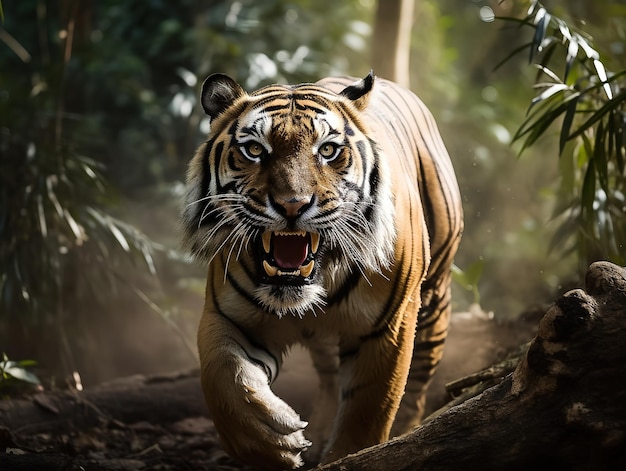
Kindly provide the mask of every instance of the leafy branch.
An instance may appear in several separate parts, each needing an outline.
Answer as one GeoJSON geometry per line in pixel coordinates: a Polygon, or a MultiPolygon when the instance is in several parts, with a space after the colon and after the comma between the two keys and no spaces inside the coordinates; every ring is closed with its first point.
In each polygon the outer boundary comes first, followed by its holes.
{"type": "Polygon", "coordinates": [[[553,15],[537,0],[533,0],[525,17],[521,19],[508,17],[501,19],[534,29],[532,39],[513,51],[500,64],[527,49],[530,61],[538,70],[534,85],[538,92],[529,105],[526,117],[515,134],[514,141],[521,141],[520,153],[537,142],[555,124],[560,125],[559,146],[561,182],[554,217],[560,222],[550,247],[561,249],[565,254],[576,250],[581,268],[598,259],[606,259],[622,265],[626,264],[626,162],[624,133],[626,120],[625,71],[614,72],[607,69],[591,38],[573,28],[564,20],[553,15]],[[562,73],[555,72],[560,65],[562,73]]]}

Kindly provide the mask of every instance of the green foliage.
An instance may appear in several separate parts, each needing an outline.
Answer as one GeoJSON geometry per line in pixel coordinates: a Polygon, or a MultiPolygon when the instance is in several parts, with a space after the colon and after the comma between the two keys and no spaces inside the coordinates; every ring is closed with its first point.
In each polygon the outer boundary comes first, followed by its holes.
{"type": "Polygon", "coordinates": [[[0,270],[0,312],[3,318],[54,323],[80,299],[108,300],[129,263],[135,258],[145,262],[150,272],[154,272],[151,242],[138,230],[114,217],[111,213],[114,203],[113,192],[101,174],[101,166],[78,151],[79,137],[89,135],[89,120],[83,121],[81,115],[67,111],[68,103],[64,89],[72,45],[69,39],[55,45],[51,42],[50,55],[58,55],[60,61],[53,68],[35,60],[29,63],[12,59],[24,76],[18,80],[4,76],[1,81],[3,92],[0,96],[0,270]]]}
{"type": "Polygon", "coordinates": [[[529,51],[529,62],[537,61],[538,70],[535,85],[539,91],[530,104],[526,118],[515,134],[514,140],[522,143],[520,153],[532,146],[555,125],[560,126],[559,143],[561,182],[554,218],[560,223],[550,246],[564,253],[576,251],[581,270],[594,260],[605,259],[622,265],[626,264],[626,178],[624,126],[626,119],[626,70],[615,72],[609,71],[591,39],[548,11],[539,1],[533,0],[526,18],[503,18],[534,29],[532,40],[512,52],[505,60],[525,50],[529,51]]]}
{"type": "Polygon", "coordinates": [[[480,294],[478,284],[482,275],[484,266],[484,261],[479,259],[472,263],[464,270],[455,265],[452,266],[452,277],[455,282],[464,289],[472,294],[473,298],[473,304],[480,304],[480,294]]]}
{"type": "Polygon", "coordinates": [[[38,377],[27,369],[37,365],[36,361],[28,360],[14,361],[9,359],[4,352],[0,364],[0,394],[5,395],[11,394],[30,387],[41,387],[41,383],[38,377]]]}

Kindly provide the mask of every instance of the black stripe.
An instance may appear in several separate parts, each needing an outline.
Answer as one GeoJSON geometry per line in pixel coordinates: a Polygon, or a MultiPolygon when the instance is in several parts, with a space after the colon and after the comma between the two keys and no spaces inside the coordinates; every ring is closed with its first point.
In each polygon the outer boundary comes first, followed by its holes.
{"type": "MultiPolygon", "coordinates": [[[[365,164],[368,158],[366,143],[364,140],[360,140],[355,143],[357,150],[361,157],[361,161],[364,168],[365,164]]],[[[365,171],[365,167],[364,169],[364,173],[365,171]]]]}
{"type": "Polygon", "coordinates": [[[364,342],[382,337],[384,334],[389,332],[388,325],[389,324],[385,323],[383,325],[367,334],[360,337],[358,338],[363,342],[364,342]]]}
{"type": "Polygon", "coordinates": [[[303,104],[299,102],[302,100],[295,100],[294,104],[296,109],[301,110],[309,110],[314,112],[317,114],[325,114],[327,110],[317,107],[313,106],[310,104],[303,104]]]}
{"type": "MultiPolygon", "coordinates": [[[[276,356],[265,347],[258,344],[248,337],[235,321],[228,316],[222,309],[219,304],[216,294],[218,290],[212,289],[212,301],[216,311],[216,314],[228,321],[234,328],[238,330],[243,337],[254,347],[267,353],[274,361],[277,367],[281,364],[276,356]]],[[[260,365],[259,361],[249,357],[244,347],[232,337],[231,340],[241,347],[250,361],[260,365]]],[[[265,365],[261,364],[261,365],[266,372],[265,365]]],[[[272,381],[277,378],[271,378],[272,381]]],[[[278,378],[278,371],[276,376],[278,378]]]]}
{"type": "Polygon", "coordinates": [[[423,357],[419,363],[415,361],[411,364],[409,376],[409,381],[413,381],[418,380],[420,375],[424,375],[427,379],[433,375],[434,371],[433,371],[440,362],[438,361],[431,361],[430,357],[423,357]]]}
{"type": "MultiPolygon", "coordinates": [[[[395,280],[391,283],[392,287],[392,291],[389,293],[387,301],[379,316],[376,320],[375,325],[377,329],[387,326],[387,319],[391,313],[395,313],[397,310],[397,306],[394,307],[394,299],[398,296],[398,292],[405,287],[404,283],[400,283],[395,280]]],[[[397,262],[397,266],[402,266],[405,261],[405,255],[403,251],[401,258],[397,262]]]]}
{"type": "Polygon", "coordinates": [[[202,170],[203,174],[202,175],[201,192],[200,197],[204,198],[209,195],[209,190],[211,182],[211,177],[210,156],[213,145],[215,141],[212,139],[207,141],[202,158],[202,170]]]}
{"type": "Polygon", "coordinates": [[[373,199],[372,204],[368,205],[364,212],[365,219],[369,222],[373,221],[372,220],[374,211],[374,207],[377,203],[379,199],[377,199],[380,181],[380,172],[378,155],[375,155],[375,159],[372,170],[369,177],[370,193],[373,199]]]}
{"type": "MultiPolygon", "coordinates": [[[[260,103],[255,106],[255,108],[263,108],[263,111],[268,114],[273,112],[278,111],[284,110],[288,108],[287,104],[264,106],[264,103],[260,103]]],[[[276,98],[272,98],[272,100],[267,100],[268,102],[270,101],[274,101],[275,99],[276,98]]]]}
{"type": "Polygon", "coordinates": [[[340,351],[339,356],[340,364],[345,362],[349,360],[350,358],[354,357],[358,354],[359,350],[358,346],[356,348],[349,350],[344,351],[340,351]]]}
{"type": "Polygon", "coordinates": [[[235,158],[235,154],[233,150],[230,150],[227,155],[227,160],[229,168],[233,170],[234,171],[241,171],[242,169],[241,167],[237,166],[235,158]]]}
{"type": "Polygon", "coordinates": [[[414,373],[411,371],[409,379],[407,384],[414,382],[423,383],[423,384],[427,383],[434,374],[434,371],[438,363],[436,364],[429,365],[428,370],[421,373],[414,373]]]}
{"type": "MultiPolygon", "coordinates": [[[[434,222],[436,217],[436,211],[432,204],[432,201],[425,196],[429,194],[427,187],[428,188],[430,181],[427,177],[424,166],[422,165],[420,160],[419,170],[421,177],[420,185],[419,189],[421,196],[422,205],[424,212],[425,219],[429,234],[429,237],[431,241],[435,239],[435,226],[434,222]]],[[[433,257],[431,253],[431,260],[433,257]]],[[[435,157],[431,155],[431,157],[435,157]]]]}
{"type": "Polygon", "coordinates": [[[214,164],[213,172],[214,177],[215,175],[216,186],[219,190],[221,184],[219,177],[219,167],[224,146],[224,142],[221,141],[216,144],[215,149],[213,153],[214,158],[213,159],[213,166],[214,164]]]}
{"type": "Polygon", "coordinates": [[[429,351],[435,348],[444,344],[445,342],[445,338],[442,339],[434,341],[430,341],[416,342],[414,348],[414,352],[423,351],[429,351]]]}
{"type": "Polygon", "coordinates": [[[363,389],[367,386],[363,384],[359,384],[351,387],[345,390],[342,389],[341,394],[341,400],[344,400],[352,398],[359,391],[363,389]]]}
{"type": "Polygon", "coordinates": [[[237,188],[236,187],[236,181],[232,181],[218,189],[219,193],[222,194],[228,193],[230,192],[235,193],[237,188]]]}
{"type": "Polygon", "coordinates": [[[345,299],[349,296],[350,292],[356,288],[361,280],[361,274],[359,270],[353,270],[348,278],[344,282],[332,295],[333,296],[327,298],[327,306],[329,307],[334,305],[345,299]]]}
{"type": "MultiPolygon", "coordinates": [[[[256,307],[258,307],[258,304],[255,298],[236,281],[230,272],[227,272],[227,279],[238,294],[251,304],[256,307]]],[[[244,267],[244,270],[250,278],[251,273],[248,273],[247,267],[244,267]]]]}
{"type": "Polygon", "coordinates": [[[418,324],[420,329],[425,329],[438,322],[442,312],[444,312],[450,306],[448,301],[445,305],[440,305],[437,303],[432,303],[427,306],[422,306],[419,313],[418,318],[418,324]],[[432,315],[437,312],[439,312],[439,315],[435,316],[432,315]],[[435,307],[434,309],[430,307],[435,307]]]}

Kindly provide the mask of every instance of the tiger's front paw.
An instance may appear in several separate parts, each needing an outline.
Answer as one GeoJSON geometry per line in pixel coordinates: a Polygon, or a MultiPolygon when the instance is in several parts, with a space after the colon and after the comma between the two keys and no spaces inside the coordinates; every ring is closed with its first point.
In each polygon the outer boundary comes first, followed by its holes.
{"type": "Polygon", "coordinates": [[[298,468],[304,463],[300,454],[312,445],[305,437],[303,431],[307,425],[293,409],[270,390],[266,374],[256,365],[246,364],[237,377],[235,389],[223,388],[229,392],[223,399],[227,407],[220,407],[220,412],[214,414],[214,421],[219,432],[225,450],[232,456],[243,462],[264,469],[280,470],[298,468]]]}

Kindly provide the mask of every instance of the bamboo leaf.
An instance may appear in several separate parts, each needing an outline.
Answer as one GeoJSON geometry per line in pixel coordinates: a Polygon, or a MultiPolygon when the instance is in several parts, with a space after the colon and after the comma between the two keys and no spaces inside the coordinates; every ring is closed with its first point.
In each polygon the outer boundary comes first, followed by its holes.
{"type": "Polygon", "coordinates": [[[608,173],[608,166],[607,157],[605,151],[605,136],[606,138],[604,121],[600,121],[596,131],[593,152],[593,159],[600,186],[605,193],[609,194],[608,173]]]}
{"type": "Polygon", "coordinates": [[[537,8],[540,4],[541,3],[537,0],[532,0],[531,3],[527,12],[527,16],[530,17],[534,14],[537,8]]]}
{"type": "Polygon", "coordinates": [[[141,249],[142,254],[145,262],[151,274],[154,275],[157,273],[156,268],[153,257],[148,245],[146,244],[142,244],[141,249]]]}
{"type": "Polygon", "coordinates": [[[518,23],[519,28],[520,27],[525,26],[529,26],[533,28],[534,30],[534,26],[532,23],[532,17],[527,16],[527,17],[522,18],[509,16],[496,16],[497,20],[501,20],[514,23],[518,23]]]}
{"type": "Polygon", "coordinates": [[[566,41],[570,42],[574,39],[572,36],[568,26],[563,20],[556,18],[554,18],[557,24],[559,30],[562,36],[566,41]]]}
{"type": "Polygon", "coordinates": [[[593,155],[593,148],[587,134],[581,134],[583,145],[580,147],[578,155],[578,168],[582,170],[591,160],[593,155]]]}
{"type": "MultiPolygon", "coordinates": [[[[589,160],[586,172],[585,173],[581,194],[581,204],[583,211],[583,220],[588,224],[593,221],[593,207],[595,199],[596,187],[596,182],[595,165],[593,160],[589,160]]],[[[591,227],[592,231],[593,227],[591,227]]]]}
{"type": "MultiPolygon", "coordinates": [[[[543,50],[544,52],[541,61],[536,66],[540,68],[535,79],[537,83],[540,79],[540,73],[541,69],[546,68],[547,70],[547,64],[549,64],[556,49],[556,43],[552,41],[546,40],[542,43],[543,50]]],[[[562,82],[560,78],[555,74],[552,76],[554,82],[562,82]]],[[[556,38],[552,37],[550,38],[553,40],[556,38]]]]}
{"type": "Polygon", "coordinates": [[[575,37],[571,37],[569,40],[567,52],[566,57],[566,63],[563,82],[566,82],[570,72],[575,59],[577,58],[579,48],[578,43],[575,37]]]}
{"type": "Polygon", "coordinates": [[[43,197],[40,193],[37,196],[37,203],[38,217],[40,232],[43,238],[46,238],[48,233],[47,228],[46,220],[45,211],[43,207],[43,197]]]}
{"type": "Polygon", "coordinates": [[[614,149],[615,139],[614,137],[615,131],[614,125],[615,121],[615,110],[612,110],[609,114],[607,128],[607,157],[610,161],[615,154],[615,147],[614,149]]]}
{"type": "Polygon", "coordinates": [[[578,101],[578,96],[567,104],[567,107],[563,121],[560,132],[559,145],[559,155],[562,155],[565,148],[565,144],[569,139],[569,135],[574,118],[577,109],[578,101]]]}
{"type": "Polygon", "coordinates": [[[565,83],[558,77],[559,76],[547,67],[541,64],[538,64],[534,66],[537,67],[542,72],[549,76],[555,82],[562,84],[565,83]]]}
{"type": "Polygon", "coordinates": [[[578,34],[576,34],[576,39],[580,46],[583,50],[587,57],[588,58],[594,60],[599,60],[599,53],[589,45],[589,44],[583,37],[578,34]]]}
{"type": "Polygon", "coordinates": [[[576,192],[576,178],[577,174],[575,165],[576,159],[575,160],[577,144],[575,141],[568,141],[561,156],[560,156],[558,164],[559,173],[561,180],[558,191],[558,196],[555,211],[558,211],[560,206],[564,204],[570,204],[567,202],[576,192]]]}
{"type": "Polygon", "coordinates": [[[528,134],[520,153],[535,142],[548,128],[552,123],[558,119],[560,115],[566,111],[569,103],[576,98],[580,94],[576,93],[563,99],[559,99],[556,94],[539,104],[539,106],[522,124],[514,136],[512,141],[516,141],[528,134]]]}
{"type": "Polygon", "coordinates": [[[535,31],[533,37],[529,53],[529,63],[532,63],[534,58],[535,52],[541,52],[541,44],[546,31],[547,25],[545,21],[547,12],[541,5],[536,12],[534,16],[535,31]]]}
{"type": "Polygon", "coordinates": [[[624,153],[624,129],[626,125],[622,112],[615,112],[614,121],[615,121],[612,127],[615,131],[614,135],[615,147],[615,159],[617,163],[620,174],[624,175],[625,171],[625,161],[626,161],[624,153]]]}
{"type": "Polygon", "coordinates": [[[75,242],[79,247],[83,243],[85,239],[84,234],[84,230],[81,225],[77,223],[77,222],[68,210],[64,208],[63,212],[64,218],[71,230],[75,238],[75,242]]]}
{"type": "Polygon", "coordinates": [[[608,78],[604,66],[602,62],[598,60],[594,60],[593,63],[599,78],[603,85],[603,87],[608,99],[611,100],[612,98],[612,91],[610,86],[607,82],[608,78]]]}
{"type": "Polygon", "coordinates": [[[623,105],[623,101],[626,100],[626,90],[623,91],[606,103],[599,109],[578,128],[578,130],[571,134],[570,138],[576,137],[582,134],[586,130],[602,119],[613,110],[614,110],[623,105]]]}
{"type": "Polygon", "coordinates": [[[516,48],[508,55],[498,63],[496,65],[494,68],[494,71],[499,69],[502,65],[509,61],[510,59],[518,54],[522,51],[530,47],[532,47],[532,42],[530,42],[522,45],[516,48]]]}
{"type": "Polygon", "coordinates": [[[549,98],[559,92],[561,92],[570,88],[564,84],[554,84],[545,90],[540,94],[533,98],[529,109],[533,107],[536,104],[549,98]]]}
{"type": "Polygon", "coordinates": [[[62,218],[64,217],[64,211],[55,193],[54,189],[58,180],[56,175],[49,175],[46,179],[47,194],[49,199],[52,203],[59,217],[62,218]]]}
{"type": "Polygon", "coordinates": [[[119,229],[113,222],[109,220],[108,222],[108,226],[111,233],[115,238],[124,251],[130,252],[130,246],[127,240],[124,235],[119,229]]]}
{"type": "Polygon", "coordinates": [[[17,362],[9,361],[7,366],[4,367],[4,373],[18,380],[30,383],[30,384],[39,385],[40,381],[37,376],[21,367],[17,365],[17,362]]]}

